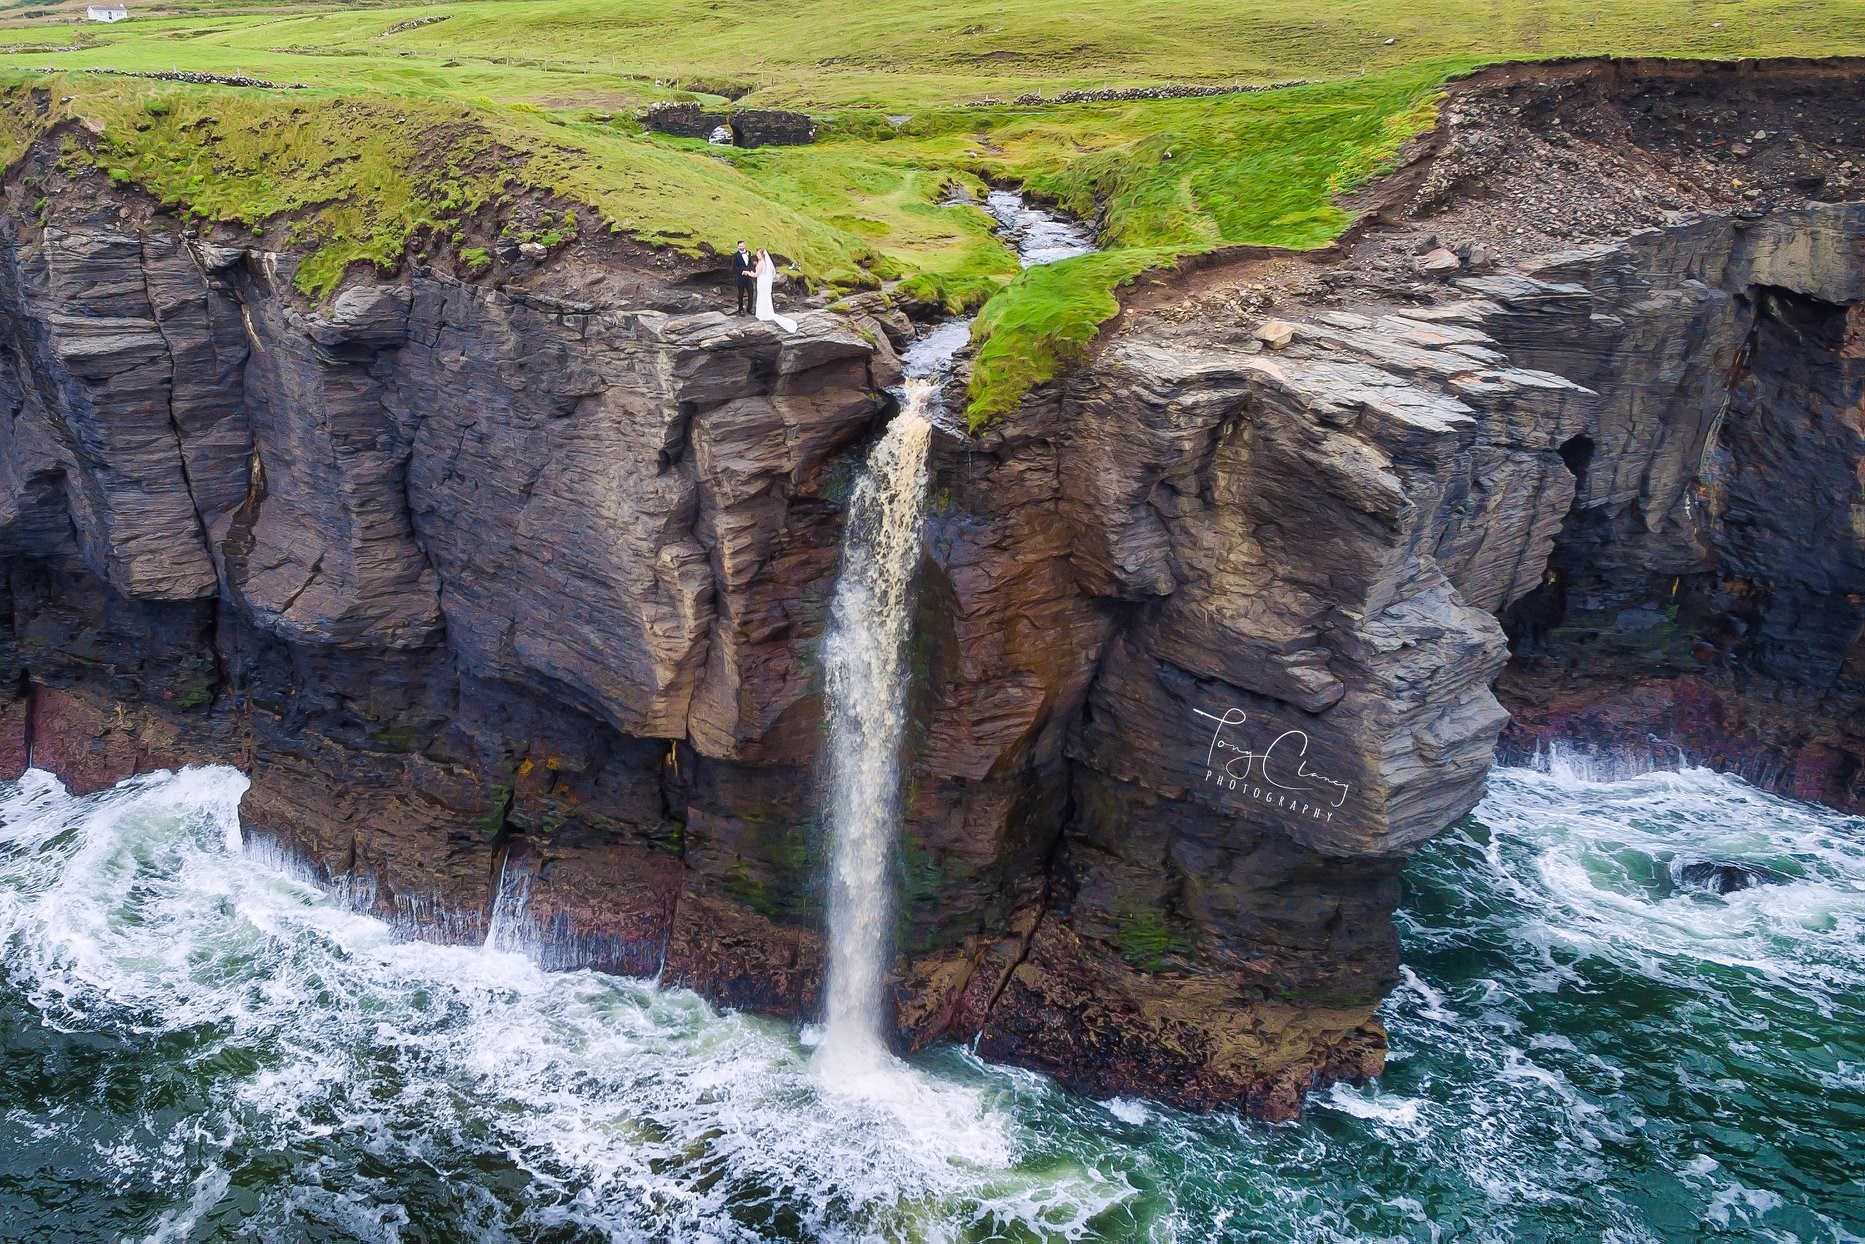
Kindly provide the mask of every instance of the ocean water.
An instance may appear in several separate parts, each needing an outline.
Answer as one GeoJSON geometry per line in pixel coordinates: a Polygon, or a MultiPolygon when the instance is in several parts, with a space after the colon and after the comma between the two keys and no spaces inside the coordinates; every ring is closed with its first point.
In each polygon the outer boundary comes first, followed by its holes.
{"type": "Polygon", "coordinates": [[[1395,1057],[1378,1085],[1317,1092],[1305,1123],[1275,1127],[1065,1094],[1040,1077],[943,1048],[901,1070],[890,1092],[854,1097],[823,1091],[802,1033],[642,982],[536,969],[508,912],[494,950],[417,944],[335,905],[284,861],[242,848],[236,810],[245,779],[229,768],[148,775],[80,800],[40,772],[0,789],[0,1237],[9,1240],[729,1241],[742,1240],[1857,1240],[1865,1230],[1865,825],[1698,769],[1606,782],[1560,763],[1550,771],[1498,770],[1484,806],[1409,868],[1402,922],[1406,980],[1385,1009],[1395,1057]],[[1720,896],[1680,883],[1682,866],[1703,859],[1765,867],[1777,883],[1720,896]]]}

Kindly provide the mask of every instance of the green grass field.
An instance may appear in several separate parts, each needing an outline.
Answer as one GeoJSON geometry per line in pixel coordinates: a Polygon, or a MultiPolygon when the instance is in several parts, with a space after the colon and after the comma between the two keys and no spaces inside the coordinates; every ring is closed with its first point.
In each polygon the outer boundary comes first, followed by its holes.
{"type": "Polygon", "coordinates": [[[81,3],[0,8],[0,140],[12,155],[41,128],[68,116],[99,133],[97,162],[195,218],[279,228],[309,254],[298,281],[311,298],[327,296],[355,262],[392,268],[413,238],[465,247],[463,221],[521,191],[544,191],[583,207],[574,228],[604,227],[696,254],[748,236],[789,257],[812,285],[853,289],[896,281],[955,310],[983,303],[971,400],[974,423],[1006,414],[1027,388],[1088,347],[1125,281],[1184,255],[1233,244],[1320,246],[1350,223],[1336,196],[1377,172],[1407,137],[1427,125],[1445,77],[1491,59],[1597,53],[1720,56],[1865,52],[1865,6],[1854,0],[1613,0],[1510,3],[1499,0],[1319,0],[1293,5],[1251,0],[1046,0],[761,4],[739,0],[497,0],[377,8],[345,3],[131,3],[132,20],[112,26],[83,22],[81,3]],[[977,190],[985,180],[1015,181],[1101,223],[1107,251],[1021,276],[980,210],[939,205],[955,185],[977,190]],[[642,133],[636,117],[654,100],[724,101],[808,109],[823,125],[816,145],[743,152],[642,133]],[[1024,93],[1167,83],[1271,82],[1297,78],[1313,85],[1189,100],[1067,105],[1013,102],[1024,93]],[[98,70],[234,73],[312,88],[293,92],[185,85],[85,72],[98,70]],[[25,92],[58,70],[52,112],[39,116],[25,92]]]}

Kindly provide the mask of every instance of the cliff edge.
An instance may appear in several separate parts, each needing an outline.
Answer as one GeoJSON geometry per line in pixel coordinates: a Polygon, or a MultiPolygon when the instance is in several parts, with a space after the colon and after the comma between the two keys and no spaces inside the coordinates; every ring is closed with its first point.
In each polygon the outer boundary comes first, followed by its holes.
{"type": "MultiPolygon", "coordinates": [[[[1315,1082],[1377,1073],[1385,1044],[1375,1010],[1396,980],[1399,873],[1409,852],[1474,807],[1505,727],[1513,747],[1577,733],[1616,745],[1630,735],[1751,739],[1797,793],[1857,808],[1865,697],[1865,206],[1857,201],[1863,71],[1855,63],[1584,63],[1488,71],[1454,86],[1437,129],[1365,197],[1366,221],[1328,253],[1234,255],[1141,288],[1091,360],[1039,390],[987,435],[939,442],[916,615],[896,1007],[902,1044],[957,1038],[1085,1088],[1289,1117],[1315,1082]]],[[[422,936],[481,939],[499,894],[523,893],[549,962],[658,976],[734,1006],[811,1016],[820,986],[820,641],[851,472],[891,411],[898,323],[811,310],[794,336],[708,310],[702,265],[608,238],[583,240],[495,285],[408,262],[393,277],[355,276],[322,306],[295,292],[292,255],[197,231],[59,154],[56,136],[8,170],[0,229],[0,383],[9,429],[0,458],[0,552],[6,560],[0,765],[49,767],[82,791],[148,768],[220,760],[252,775],[242,816],[359,904],[422,936]]]]}

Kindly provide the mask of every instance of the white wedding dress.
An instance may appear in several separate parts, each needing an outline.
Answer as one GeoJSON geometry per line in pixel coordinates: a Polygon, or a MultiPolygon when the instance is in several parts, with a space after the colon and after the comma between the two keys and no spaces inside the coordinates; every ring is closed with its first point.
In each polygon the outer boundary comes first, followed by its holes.
{"type": "Polygon", "coordinates": [[[796,321],[775,312],[772,299],[772,290],[775,274],[774,263],[768,257],[761,260],[756,269],[756,290],[755,313],[757,319],[774,323],[786,332],[795,332],[798,326],[796,321]]]}

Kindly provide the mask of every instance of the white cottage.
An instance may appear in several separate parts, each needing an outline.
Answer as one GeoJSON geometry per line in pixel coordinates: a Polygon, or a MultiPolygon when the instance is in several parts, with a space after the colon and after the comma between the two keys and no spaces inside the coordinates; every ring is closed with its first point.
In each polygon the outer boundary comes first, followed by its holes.
{"type": "Polygon", "coordinates": [[[128,15],[126,9],[122,4],[116,5],[91,5],[86,8],[86,20],[96,22],[115,23],[126,19],[128,15]]]}

